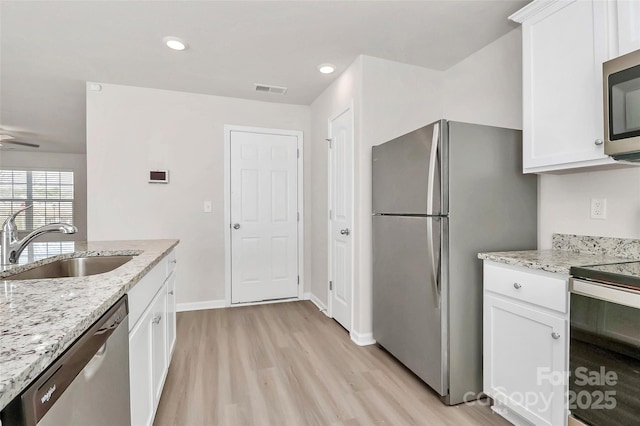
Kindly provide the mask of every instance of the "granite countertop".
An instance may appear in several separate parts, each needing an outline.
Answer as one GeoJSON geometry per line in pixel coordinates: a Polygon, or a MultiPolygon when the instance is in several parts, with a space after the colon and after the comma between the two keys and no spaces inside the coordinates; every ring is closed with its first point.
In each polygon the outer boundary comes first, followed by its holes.
{"type": "Polygon", "coordinates": [[[495,262],[524,267],[537,270],[541,270],[556,273],[569,274],[569,271],[572,266],[581,266],[625,262],[629,262],[630,258],[618,257],[609,255],[601,254],[578,252],[556,249],[551,249],[547,250],[510,251],[502,252],[479,253],[478,258],[495,262]]]}
{"type": "Polygon", "coordinates": [[[6,271],[0,271],[0,280],[4,277],[63,258],[108,255],[136,255],[131,261],[110,272],[86,277],[51,279],[0,281],[3,287],[0,291],[0,411],[60,355],[87,329],[152,268],[178,244],[178,240],[133,240],[129,241],[77,242],[66,246],[69,252],[53,256],[30,263],[14,266],[6,271]]]}
{"type": "Polygon", "coordinates": [[[580,266],[610,264],[640,260],[640,239],[588,236],[569,234],[552,234],[552,249],[546,250],[537,250],[479,253],[478,258],[486,260],[556,273],[569,274],[572,266],[580,266]]]}

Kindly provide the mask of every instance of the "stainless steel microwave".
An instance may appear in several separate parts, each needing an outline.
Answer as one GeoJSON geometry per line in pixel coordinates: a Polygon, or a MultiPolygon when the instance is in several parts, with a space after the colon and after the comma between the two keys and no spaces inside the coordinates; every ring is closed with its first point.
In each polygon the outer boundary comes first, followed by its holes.
{"type": "Polygon", "coordinates": [[[640,49],[603,63],[604,106],[605,145],[604,150],[605,154],[617,160],[640,162],[640,49]]]}

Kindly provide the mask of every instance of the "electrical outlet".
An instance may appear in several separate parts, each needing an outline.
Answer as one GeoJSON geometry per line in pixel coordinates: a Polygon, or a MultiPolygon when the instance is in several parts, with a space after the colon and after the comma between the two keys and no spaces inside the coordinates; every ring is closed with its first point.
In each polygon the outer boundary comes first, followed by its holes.
{"type": "Polygon", "coordinates": [[[606,198],[591,198],[591,219],[606,219],[606,198]]]}

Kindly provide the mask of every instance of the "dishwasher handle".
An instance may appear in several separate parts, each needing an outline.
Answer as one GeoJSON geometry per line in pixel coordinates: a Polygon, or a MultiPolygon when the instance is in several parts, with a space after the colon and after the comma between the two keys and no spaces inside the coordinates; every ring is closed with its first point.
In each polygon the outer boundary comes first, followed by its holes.
{"type": "Polygon", "coordinates": [[[125,295],[104,314],[75,342],[35,381],[29,386],[21,396],[22,413],[26,425],[36,425],[38,422],[61,396],[65,390],[92,359],[113,333],[118,326],[128,326],[128,316],[127,295],[125,295]]]}

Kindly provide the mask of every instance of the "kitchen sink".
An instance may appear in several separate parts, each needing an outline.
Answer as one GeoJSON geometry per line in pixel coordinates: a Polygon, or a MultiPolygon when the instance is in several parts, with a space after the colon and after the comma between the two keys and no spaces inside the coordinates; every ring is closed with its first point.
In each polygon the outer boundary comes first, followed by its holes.
{"type": "Polygon", "coordinates": [[[134,256],[126,255],[117,255],[115,256],[96,256],[62,259],[49,263],[1,279],[4,280],[50,279],[52,278],[81,277],[105,273],[113,270],[123,265],[132,259],[134,256]]]}

